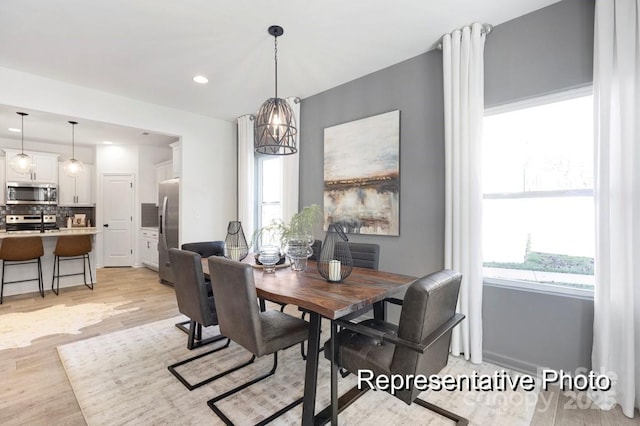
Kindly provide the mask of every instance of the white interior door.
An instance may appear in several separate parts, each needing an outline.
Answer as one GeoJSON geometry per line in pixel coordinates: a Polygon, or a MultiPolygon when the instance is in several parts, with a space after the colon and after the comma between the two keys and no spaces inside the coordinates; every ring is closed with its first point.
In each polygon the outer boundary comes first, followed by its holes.
{"type": "Polygon", "coordinates": [[[104,267],[120,267],[133,265],[133,228],[134,202],[133,175],[129,174],[121,175],[103,175],[103,254],[104,267]]]}

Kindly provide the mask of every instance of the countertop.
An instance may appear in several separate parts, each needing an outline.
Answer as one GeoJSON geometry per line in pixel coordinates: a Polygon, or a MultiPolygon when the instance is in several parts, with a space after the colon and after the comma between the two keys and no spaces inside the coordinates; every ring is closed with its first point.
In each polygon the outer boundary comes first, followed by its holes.
{"type": "Polygon", "coordinates": [[[24,237],[39,236],[47,238],[50,237],[55,237],[67,235],[93,235],[101,232],[95,227],[85,227],[79,228],[61,228],[57,230],[48,230],[43,233],[39,231],[10,231],[8,232],[4,230],[0,231],[0,239],[11,237],[24,237]]]}

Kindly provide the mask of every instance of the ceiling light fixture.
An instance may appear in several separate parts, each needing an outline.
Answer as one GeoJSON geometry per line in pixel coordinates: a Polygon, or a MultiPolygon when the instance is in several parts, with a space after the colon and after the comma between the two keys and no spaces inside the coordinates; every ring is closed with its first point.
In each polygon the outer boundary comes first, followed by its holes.
{"type": "Polygon", "coordinates": [[[274,37],[275,86],[275,97],[265,101],[260,108],[255,118],[254,125],[254,150],[259,153],[273,155],[287,155],[297,153],[296,140],[297,129],[293,110],[285,99],[278,98],[277,87],[277,37],[282,36],[284,32],[283,28],[279,26],[269,26],[268,33],[274,37]]]}
{"type": "Polygon", "coordinates": [[[111,145],[114,143],[110,141],[103,141],[103,144],[107,145],[111,145]]]}
{"type": "Polygon", "coordinates": [[[22,112],[17,112],[17,114],[21,116],[21,153],[14,156],[11,160],[9,164],[12,169],[16,172],[22,174],[26,174],[31,173],[32,168],[33,164],[32,158],[28,155],[24,153],[24,117],[29,114],[22,112]]]}
{"type": "Polygon", "coordinates": [[[72,157],[64,162],[63,169],[65,174],[70,177],[76,177],[83,172],[84,168],[84,164],[75,158],[75,126],[79,123],[75,121],[68,121],[72,126],[72,157]]]}
{"type": "Polygon", "coordinates": [[[8,131],[18,133],[22,132],[21,131],[21,129],[15,128],[8,128],[8,131]]]}
{"type": "Polygon", "coordinates": [[[193,81],[200,84],[204,84],[208,83],[208,78],[204,76],[200,75],[198,75],[193,77],[193,81]]]}

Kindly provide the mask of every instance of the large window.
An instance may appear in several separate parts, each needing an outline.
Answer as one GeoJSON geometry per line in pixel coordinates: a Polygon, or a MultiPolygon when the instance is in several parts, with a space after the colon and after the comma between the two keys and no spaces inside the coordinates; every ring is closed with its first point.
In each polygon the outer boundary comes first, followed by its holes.
{"type": "Polygon", "coordinates": [[[282,187],[282,158],[278,156],[265,155],[257,157],[257,186],[257,193],[256,195],[258,212],[256,216],[257,220],[256,229],[258,229],[282,218],[282,198],[283,194],[282,187]]]}
{"type": "Polygon", "coordinates": [[[593,190],[593,109],[592,96],[583,92],[579,96],[572,94],[529,102],[527,106],[513,105],[487,112],[484,119],[483,152],[483,255],[485,279],[519,285],[548,286],[589,290],[593,288],[593,279],[595,236],[593,190]]]}

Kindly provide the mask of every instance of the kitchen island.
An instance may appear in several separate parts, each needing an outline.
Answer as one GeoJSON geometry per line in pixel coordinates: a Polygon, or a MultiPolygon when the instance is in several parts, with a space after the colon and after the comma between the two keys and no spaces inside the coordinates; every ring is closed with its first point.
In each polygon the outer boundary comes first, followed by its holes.
{"type": "MultiPolygon", "coordinates": [[[[54,251],[58,237],[69,235],[92,235],[92,246],[95,246],[95,235],[101,231],[94,227],[82,227],[80,228],[62,228],[55,230],[46,230],[43,234],[39,231],[0,231],[0,245],[5,238],[14,238],[41,236],[45,255],[41,257],[43,281],[46,297],[56,296],[51,290],[51,284],[53,275],[54,251]]],[[[7,281],[19,280],[37,276],[37,265],[28,264],[9,267],[5,271],[7,281]]],[[[8,296],[25,293],[38,292],[38,281],[30,281],[5,285],[4,288],[5,304],[8,296]]],[[[82,272],[82,260],[60,262],[61,274],[82,272]]],[[[60,288],[75,286],[85,284],[82,275],[60,277],[60,288]]],[[[95,249],[89,253],[93,282],[96,283],[96,266],[95,249]]],[[[87,283],[89,280],[89,275],[87,270],[87,283]]]]}

